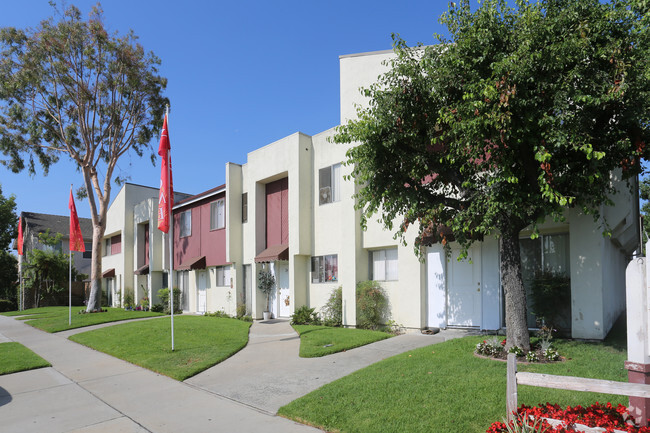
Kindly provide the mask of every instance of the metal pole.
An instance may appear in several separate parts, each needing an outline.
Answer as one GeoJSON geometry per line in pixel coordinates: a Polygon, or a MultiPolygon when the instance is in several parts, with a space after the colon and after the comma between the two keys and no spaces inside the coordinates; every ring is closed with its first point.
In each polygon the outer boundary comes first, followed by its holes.
{"type": "MultiPolygon", "coordinates": [[[[171,156],[170,158],[171,149],[169,149],[167,153],[167,184],[168,206],[169,230],[169,277],[168,281],[170,297],[171,311],[171,346],[173,352],[174,350],[174,302],[173,279],[173,226],[172,203],[172,199],[171,195],[172,191],[171,166],[171,156]]],[[[166,113],[168,119],[169,106],[167,106],[166,113]]],[[[168,123],[168,127],[167,134],[169,134],[169,120],[168,123]]]]}
{"type": "MultiPolygon", "coordinates": [[[[71,281],[72,275],[72,257],[73,251],[69,249],[69,326],[71,326],[71,287],[72,279],[71,281]]],[[[70,221],[70,225],[72,225],[72,213],[70,216],[71,220],[70,221]]],[[[72,183],[71,185],[70,194],[72,194],[72,183]]],[[[72,236],[72,232],[70,232],[69,236],[72,236]]]]}
{"type": "Polygon", "coordinates": [[[22,255],[19,255],[19,267],[20,271],[19,276],[19,298],[18,302],[19,306],[19,310],[22,311],[24,310],[24,291],[23,272],[22,259],[22,255]]]}

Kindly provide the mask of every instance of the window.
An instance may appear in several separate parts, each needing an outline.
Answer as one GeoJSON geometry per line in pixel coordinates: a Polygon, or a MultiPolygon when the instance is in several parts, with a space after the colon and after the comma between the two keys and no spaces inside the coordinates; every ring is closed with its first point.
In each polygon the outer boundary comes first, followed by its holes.
{"type": "Polygon", "coordinates": [[[225,227],[225,199],[221,199],[211,203],[211,230],[221,229],[225,227]]]}
{"type": "Polygon", "coordinates": [[[248,206],[247,193],[243,193],[242,196],[242,223],[246,223],[247,221],[247,213],[248,206]]]}
{"type": "Polygon", "coordinates": [[[104,256],[108,256],[121,253],[121,234],[116,235],[104,240],[104,256]]]}
{"type": "Polygon", "coordinates": [[[60,254],[62,251],[62,241],[60,241],[55,244],[52,245],[42,244],[41,250],[43,251],[52,252],[60,254]]]}
{"type": "Polygon", "coordinates": [[[398,280],[398,259],[397,248],[391,248],[389,249],[372,251],[372,279],[376,281],[393,281],[398,280]]]}
{"type": "MultiPolygon", "coordinates": [[[[569,236],[566,232],[562,234],[557,234],[541,235],[536,239],[525,238],[520,240],[520,256],[522,272],[522,279],[527,292],[528,308],[528,326],[532,328],[536,326],[536,318],[534,314],[534,307],[532,304],[531,287],[534,279],[541,272],[549,272],[559,275],[570,277],[569,244],[569,236]]],[[[563,314],[570,316],[570,309],[563,314]]],[[[558,309],[565,307],[558,305],[558,309]]]]}
{"type": "Polygon", "coordinates": [[[215,268],[216,278],[216,286],[223,287],[230,286],[230,266],[220,266],[215,268]]]}
{"type": "Polygon", "coordinates": [[[191,210],[188,210],[180,213],[180,218],[179,225],[180,223],[179,237],[187,237],[191,235],[191,210]]]}
{"type": "Polygon", "coordinates": [[[88,259],[92,258],[92,243],[88,242],[83,243],[85,247],[85,251],[82,256],[84,259],[88,259]]]}
{"type": "Polygon", "coordinates": [[[324,256],[316,256],[311,258],[311,277],[312,283],[317,283],[334,282],[338,281],[338,274],[337,255],[328,255],[324,256]]]}
{"type": "Polygon", "coordinates": [[[322,205],[328,203],[336,202],[340,200],[340,190],[341,168],[341,164],[336,164],[331,166],[323,168],[319,170],[319,204],[322,205]]]}

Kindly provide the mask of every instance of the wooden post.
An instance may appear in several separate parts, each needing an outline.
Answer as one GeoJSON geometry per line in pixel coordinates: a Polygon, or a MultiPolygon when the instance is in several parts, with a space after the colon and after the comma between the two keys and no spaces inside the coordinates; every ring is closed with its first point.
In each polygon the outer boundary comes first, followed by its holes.
{"type": "MultiPolygon", "coordinates": [[[[650,326],[650,311],[648,307],[650,302],[650,291],[648,278],[650,263],[646,258],[640,257],[632,260],[628,265],[626,271],[626,295],[627,317],[627,350],[628,358],[624,365],[628,372],[628,379],[629,383],[650,384],[650,334],[648,330],[650,326]]],[[[650,412],[650,399],[637,397],[630,397],[629,413],[639,425],[646,426],[650,412]]],[[[646,249],[650,246],[646,243],[646,249]]]]}
{"type": "Polygon", "coordinates": [[[507,359],[507,418],[508,422],[512,421],[516,418],[517,406],[517,380],[516,376],[517,372],[516,359],[516,355],[512,353],[509,353],[507,359]]]}

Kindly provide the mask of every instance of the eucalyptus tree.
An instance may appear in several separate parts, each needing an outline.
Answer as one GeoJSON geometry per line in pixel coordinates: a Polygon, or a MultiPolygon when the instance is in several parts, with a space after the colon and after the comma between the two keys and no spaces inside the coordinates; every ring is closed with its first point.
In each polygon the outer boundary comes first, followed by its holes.
{"type": "Polygon", "coordinates": [[[614,171],[623,179],[633,179],[642,169],[639,161],[648,156],[647,142],[650,137],[650,61],[649,2],[631,0],[562,0],[516,1],[512,8],[506,0],[487,0],[474,7],[466,0],[453,4],[439,19],[448,29],[450,37],[437,36],[439,45],[410,47],[396,36],[395,58],[377,83],[362,90],[370,104],[358,110],[358,118],[338,128],[334,142],[357,144],[347,151],[347,163],[352,166],[351,175],[358,184],[357,205],[362,211],[364,224],[375,213],[383,224],[403,238],[409,225],[418,225],[417,251],[424,238],[447,243],[454,238],[466,251],[471,243],[498,232],[500,239],[500,274],[504,289],[508,348],[514,344],[527,350],[530,344],[526,320],[526,296],[521,274],[519,232],[548,218],[563,219],[567,208],[577,208],[600,221],[600,210],[618,191],[610,176],[614,171]],[[402,223],[393,228],[395,218],[402,223]]]}
{"type": "Polygon", "coordinates": [[[107,31],[99,4],[92,9],[87,20],[83,20],[80,10],[74,6],[58,11],[56,16],[40,23],[37,28],[19,29],[8,27],[0,29],[0,151],[6,156],[2,163],[15,172],[26,169],[33,175],[39,166],[46,175],[50,167],[62,157],[73,160],[83,177],[82,195],[87,195],[93,226],[91,293],[87,308],[93,311],[101,306],[101,242],[106,226],[106,215],[111,196],[111,182],[120,180],[116,173],[117,160],[131,151],[140,157],[146,152],[154,156],[150,142],[162,124],[165,105],[169,102],[162,94],[167,82],[158,72],[160,61],[153,53],[145,51],[132,31],[122,36],[107,31]]]}

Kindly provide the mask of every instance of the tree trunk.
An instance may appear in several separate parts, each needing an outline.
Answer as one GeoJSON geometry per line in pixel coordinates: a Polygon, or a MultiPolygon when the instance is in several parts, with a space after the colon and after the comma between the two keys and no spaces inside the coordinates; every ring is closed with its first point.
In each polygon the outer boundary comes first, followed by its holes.
{"type": "Polygon", "coordinates": [[[519,238],[519,230],[511,228],[501,231],[500,253],[501,267],[501,279],[504,290],[505,296],[506,338],[507,336],[506,350],[515,345],[521,348],[527,353],[530,349],[530,339],[527,324],[527,310],[526,295],[521,273],[520,251],[519,238]]]}
{"type": "Polygon", "coordinates": [[[94,225],[93,228],[92,254],[91,273],[91,287],[86,311],[90,312],[102,309],[101,308],[101,302],[102,292],[101,288],[102,270],[101,257],[102,259],[101,248],[101,242],[104,230],[101,226],[94,225]]]}

